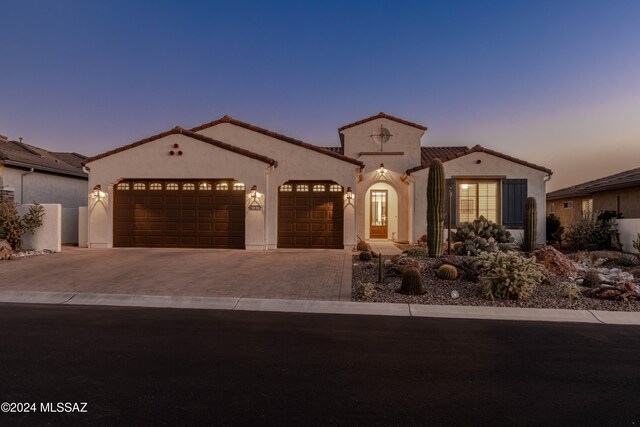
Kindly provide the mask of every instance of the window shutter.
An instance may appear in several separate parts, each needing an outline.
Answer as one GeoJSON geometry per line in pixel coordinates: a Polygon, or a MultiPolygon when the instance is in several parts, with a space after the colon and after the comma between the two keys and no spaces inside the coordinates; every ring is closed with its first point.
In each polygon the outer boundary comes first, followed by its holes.
{"type": "Polygon", "coordinates": [[[452,190],[451,211],[452,221],[452,227],[456,226],[457,217],[456,204],[457,200],[456,191],[456,179],[447,179],[445,182],[445,219],[444,223],[445,229],[448,225],[448,192],[450,187],[452,190]]]}
{"type": "Polygon", "coordinates": [[[502,224],[507,227],[522,227],[524,224],[524,208],[527,196],[527,179],[505,179],[502,183],[502,204],[501,208],[502,214],[502,224]]]}

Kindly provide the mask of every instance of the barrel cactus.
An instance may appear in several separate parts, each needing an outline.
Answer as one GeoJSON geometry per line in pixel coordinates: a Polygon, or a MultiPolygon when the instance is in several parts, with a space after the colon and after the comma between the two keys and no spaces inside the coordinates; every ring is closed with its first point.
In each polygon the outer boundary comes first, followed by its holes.
{"type": "Polygon", "coordinates": [[[372,260],[372,256],[370,252],[366,251],[364,251],[360,253],[358,257],[359,260],[364,262],[368,262],[372,260]]]}
{"type": "Polygon", "coordinates": [[[431,163],[429,169],[427,188],[427,245],[430,257],[440,257],[442,252],[444,220],[445,188],[445,180],[443,164],[439,159],[434,159],[431,163]]]}
{"type": "Polygon", "coordinates": [[[453,265],[447,264],[443,264],[437,269],[436,273],[437,277],[438,277],[445,280],[455,280],[457,277],[457,270],[453,265]]]}
{"type": "Polygon", "coordinates": [[[421,295],[425,293],[424,287],[421,275],[420,270],[414,267],[405,269],[402,275],[402,282],[400,290],[398,292],[403,294],[412,295],[421,295]]]}
{"type": "Polygon", "coordinates": [[[528,197],[525,202],[524,225],[524,251],[529,252],[534,251],[536,246],[537,224],[537,212],[536,201],[534,197],[528,197]]]}

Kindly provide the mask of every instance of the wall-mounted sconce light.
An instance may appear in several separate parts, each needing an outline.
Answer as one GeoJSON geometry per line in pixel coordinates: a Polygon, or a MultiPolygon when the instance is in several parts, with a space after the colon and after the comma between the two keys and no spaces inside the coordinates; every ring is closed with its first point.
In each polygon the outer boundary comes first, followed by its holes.
{"type": "Polygon", "coordinates": [[[346,197],[348,202],[351,202],[353,198],[353,193],[351,187],[347,187],[346,197]]]}
{"type": "Polygon", "coordinates": [[[92,194],[93,198],[100,200],[104,198],[106,194],[101,191],[101,185],[99,184],[93,187],[92,194]]]}
{"type": "Polygon", "coordinates": [[[379,168],[378,170],[378,174],[382,176],[384,176],[385,175],[387,171],[383,163],[381,163],[379,168]]]}
{"type": "Polygon", "coordinates": [[[250,194],[251,198],[255,199],[257,196],[257,187],[258,186],[254,185],[251,187],[250,194]]]}
{"type": "Polygon", "coordinates": [[[262,206],[257,199],[258,198],[257,187],[256,185],[253,185],[250,190],[250,193],[249,193],[251,201],[249,204],[248,209],[251,210],[261,210],[262,206]]]}

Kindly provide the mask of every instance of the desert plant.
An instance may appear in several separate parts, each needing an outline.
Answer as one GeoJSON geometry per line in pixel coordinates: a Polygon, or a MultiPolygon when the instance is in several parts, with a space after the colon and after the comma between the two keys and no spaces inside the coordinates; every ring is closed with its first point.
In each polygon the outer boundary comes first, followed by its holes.
{"type": "Polygon", "coordinates": [[[623,253],[619,260],[618,259],[618,264],[625,267],[632,267],[636,266],[640,264],[640,260],[637,255],[628,253],[623,253]]]}
{"type": "Polygon", "coordinates": [[[402,277],[401,289],[397,292],[410,295],[420,295],[425,293],[424,287],[421,275],[420,270],[416,268],[408,268],[403,271],[402,277]]]}
{"type": "Polygon", "coordinates": [[[635,250],[639,252],[640,252],[640,231],[637,235],[637,239],[632,241],[632,244],[635,250]]]}
{"type": "Polygon", "coordinates": [[[412,247],[407,249],[403,252],[405,253],[409,256],[416,257],[425,257],[429,256],[428,250],[426,248],[420,247],[412,247]]]}
{"type": "Polygon", "coordinates": [[[356,296],[363,299],[368,299],[372,297],[374,295],[375,291],[375,285],[371,283],[365,283],[359,285],[356,290],[356,296]]]}
{"type": "Polygon", "coordinates": [[[442,279],[447,280],[455,280],[457,277],[457,269],[453,265],[447,264],[442,264],[436,271],[436,276],[442,279]]]}
{"type": "Polygon", "coordinates": [[[524,250],[527,252],[531,252],[535,250],[537,233],[537,210],[536,199],[533,197],[528,197],[525,202],[524,225],[524,250]]]}
{"type": "Polygon", "coordinates": [[[562,247],[562,239],[565,227],[561,226],[561,222],[559,218],[553,214],[551,214],[546,217],[546,238],[548,244],[552,244],[557,242],[562,247]]]}
{"type": "Polygon", "coordinates": [[[616,232],[616,219],[606,215],[599,219],[601,213],[597,212],[593,212],[588,214],[569,227],[569,230],[565,233],[565,237],[571,247],[578,250],[596,250],[610,248],[612,237],[616,232]]]}
{"type": "Polygon", "coordinates": [[[0,203],[0,235],[3,235],[15,251],[19,251],[22,247],[22,239],[23,235],[29,232],[33,232],[43,224],[44,209],[40,204],[35,203],[29,207],[28,212],[24,215],[19,214],[17,204],[9,201],[4,201],[0,203]]]}
{"type": "Polygon", "coordinates": [[[482,252],[497,252],[499,243],[511,243],[515,241],[511,234],[502,225],[494,223],[481,215],[478,219],[472,222],[466,222],[460,225],[453,237],[455,242],[461,242],[462,244],[454,245],[455,249],[457,245],[456,253],[460,255],[476,256],[482,252]]]}
{"type": "Polygon", "coordinates": [[[371,250],[371,245],[362,240],[358,240],[358,242],[356,248],[359,251],[366,251],[370,252],[371,250]]]}
{"type": "Polygon", "coordinates": [[[531,257],[525,257],[515,252],[497,252],[495,253],[482,253],[478,258],[480,266],[480,272],[479,279],[484,285],[484,294],[486,298],[493,299],[497,298],[502,299],[526,299],[532,293],[536,286],[542,282],[545,278],[540,266],[535,262],[535,258],[531,257]]]}
{"type": "Polygon", "coordinates": [[[601,276],[599,272],[595,270],[591,270],[586,272],[585,276],[584,276],[582,285],[586,287],[597,287],[601,282],[601,276]]]}
{"type": "Polygon", "coordinates": [[[508,252],[512,250],[513,249],[511,244],[509,243],[499,243],[498,246],[498,250],[502,252],[508,252]]]}
{"type": "Polygon", "coordinates": [[[382,256],[381,253],[378,257],[378,283],[383,283],[384,281],[384,261],[382,256]]]}
{"type": "Polygon", "coordinates": [[[562,286],[562,290],[564,294],[568,299],[572,301],[580,296],[581,292],[581,291],[578,285],[573,282],[567,282],[560,285],[562,286]]]}
{"type": "Polygon", "coordinates": [[[359,260],[365,262],[369,262],[372,260],[372,256],[370,252],[366,251],[364,251],[360,253],[358,257],[359,260]]]}
{"type": "Polygon", "coordinates": [[[427,246],[430,257],[440,257],[442,253],[444,219],[445,185],[444,169],[442,163],[439,159],[432,160],[429,168],[427,188],[427,246]]]}

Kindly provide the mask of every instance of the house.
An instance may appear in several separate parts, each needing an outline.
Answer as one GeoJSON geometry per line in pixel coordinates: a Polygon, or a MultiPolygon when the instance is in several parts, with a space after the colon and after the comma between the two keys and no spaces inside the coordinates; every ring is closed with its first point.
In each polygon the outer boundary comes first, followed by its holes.
{"type": "Polygon", "coordinates": [[[566,226],[573,224],[588,213],[592,212],[608,210],[619,212],[623,214],[625,218],[640,218],[640,167],[616,174],[554,191],[547,194],[547,214],[553,214],[559,217],[562,224],[566,226]]]}
{"type": "Polygon", "coordinates": [[[88,175],[83,170],[82,163],[87,157],[76,153],[52,152],[22,142],[22,138],[18,141],[10,141],[7,137],[0,135],[0,193],[2,198],[12,199],[19,204],[32,203],[32,202],[61,204],[64,208],[77,208],[81,206],[87,206],[88,184],[88,175]]]}
{"type": "MultiPolygon", "coordinates": [[[[189,130],[178,127],[87,159],[85,163],[89,171],[89,186],[93,191],[89,201],[89,247],[122,247],[133,246],[239,248],[254,249],[293,248],[353,248],[359,238],[416,242],[426,231],[426,188],[429,162],[439,157],[445,164],[446,177],[453,193],[452,216],[454,224],[474,219],[482,215],[515,230],[522,228],[524,203],[527,196],[534,196],[541,208],[545,202],[545,185],[552,173],[549,169],[478,146],[438,147],[420,146],[427,127],[383,113],[338,128],[340,146],[323,148],[226,116],[189,130]]],[[[540,209],[538,215],[538,242],[545,243],[544,210],[540,209]]]]}

